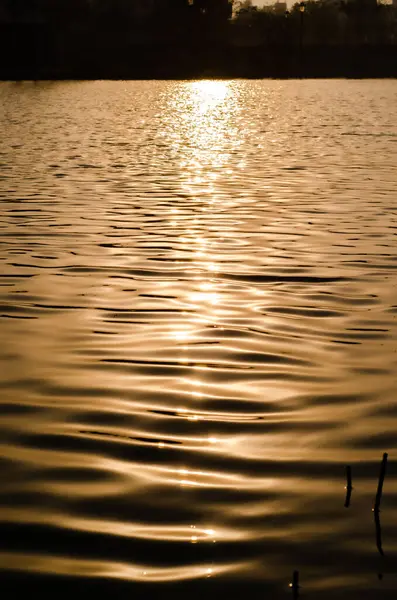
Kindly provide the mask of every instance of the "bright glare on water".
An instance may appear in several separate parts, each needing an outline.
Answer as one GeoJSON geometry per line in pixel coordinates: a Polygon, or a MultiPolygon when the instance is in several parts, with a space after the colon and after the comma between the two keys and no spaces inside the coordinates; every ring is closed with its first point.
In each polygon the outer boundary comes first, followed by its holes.
{"type": "Polygon", "coordinates": [[[308,599],[396,598],[397,579],[397,81],[242,81],[182,82],[84,82],[0,84],[0,577],[41,591],[47,589],[104,591],[109,598],[219,598],[239,593],[248,598],[291,599],[292,571],[299,570],[302,591],[308,599]],[[390,453],[378,528],[372,510],[383,452],[390,453]],[[350,508],[345,508],[346,464],[352,467],[353,487],[350,508]]]}

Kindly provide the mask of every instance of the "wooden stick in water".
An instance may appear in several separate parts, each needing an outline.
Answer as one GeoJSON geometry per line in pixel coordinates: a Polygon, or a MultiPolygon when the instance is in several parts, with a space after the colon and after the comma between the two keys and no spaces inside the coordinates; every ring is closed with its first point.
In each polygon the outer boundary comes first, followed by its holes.
{"type": "Polygon", "coordinates": [[[293,598],[294,600],[298,600],[299,596],[299,571],[294,571],[293,574],[293,579],[292,584],[289,585],[291,586],[293,593],[293,598]]]}
{"type": "Polygon", "coordinates": [[[382,497],[383,489],[383,485],[386,473],[388,454],[384,452],[381,465],[376,496],[375,500],[374,509],[375,512],[379,512],[380,508],[380,505],[382,497]]]}
{"type": "Polygon", "coordinates": [[[346,492],[345,506],[347,509],[350,505],[351,496],[353,488],[352,485],[352,475],[351,466],[347,465],[349,466],[346,466],[346,479],[347,477],[346,492]]]}

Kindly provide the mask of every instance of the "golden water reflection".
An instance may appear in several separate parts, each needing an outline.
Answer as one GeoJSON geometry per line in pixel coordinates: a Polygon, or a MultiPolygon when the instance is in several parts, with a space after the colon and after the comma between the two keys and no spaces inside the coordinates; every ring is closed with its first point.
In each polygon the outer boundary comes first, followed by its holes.
{"type": "Polygon", "coordinates": [[[225,574],[231,571],[242,569],[247,565],[243,564],[209,566],[204,564],[195,566],[172,568],[155,568],[145,565],[137,566],[126,563],[118,563],[110,560],[102,561],[75,559],[68,557],[47,557],[38,555],[9,553],[0,553],[0,568],[4,570],[13,570],[34,573],[50,573],[54,575],[65,575],[77,577],[104,578],[121,579],[126,581],[139,582],[145,581],[162,583],[169,582],[178,582],[194,578],[195,579],[225,574]]]}
{"type": "MultiPolygon", "coordinates": [[[[381,570],[391,578],[396,561],[395,527],[397,484],[392,465],[396,441],[396,338],[395,242],[397,215],[394,207],[397,119],[394,82],[361,82],[292,82],[202,81],[194,82],[95,82],[19,88],[17,98],[12,87],[0,85],[0,94],[13,101],[15,116],[5,122],[0,115],[1,199],[0,356],[1,415],[0,569],[126,580],[131,583],[149,580],[160,583],[208,578],[230,593],[237,579],[248,589],[258,580],[261,595],[278,598],[287,590],[293,569],[303,570],[306,589],[325,595],[348,586],[354,600],[363,582],[371,590],[379,559],[371,510],[381,454],[388,450],[391,460],[382,508],[383,546],[387,559],[381,570]],[[354,489],[349,510],[344,509],[345,464],[352,465],[354,489]]],[[[219,597],[211,586],[206,595],[219,597]]]]}

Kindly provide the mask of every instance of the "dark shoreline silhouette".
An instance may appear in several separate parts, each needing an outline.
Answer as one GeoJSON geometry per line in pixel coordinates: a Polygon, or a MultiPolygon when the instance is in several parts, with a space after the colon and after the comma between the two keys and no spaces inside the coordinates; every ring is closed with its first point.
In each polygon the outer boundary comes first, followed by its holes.
{"type": "MultiPolygon", "coordinates": [[[[0,30],[0,51],[3,58],[0,63],[0,80],[127,79],[179,79],[216,78],[397,78],[397,46],[368,46],[332,47],[318,44],[304,49],[302,58],[292,49],[278,46],[238,47],[231,45],[209,45],[205,47],[158,43],[134,45],[124,48],[90,48],[83,44],[76,44],[66,52],[58,53],[51,42],[42,37],[23,35],[24,43],[12,48],[12,39],[7,39],[9,33],[0,30]]],[[[20,38],[19,32],[10,35],[14,39],[20,38]]]]}
{"type": "Polygon", "coordinates": [[[127,0],[69,0],[55,0],[50,4],[44,0],[0,0],[0,80],[47,79],[163,79],[234,78],[397,78],[397,7],[389,5],[378,5],[376,0],[342,0],[334,3],[310,0],[297,4],[287,13],[278,11],[276,6],[260,9],[247,3],[240,4],[226,0],[160,0],[152,2],[152,12],[138,13],[136,6],[144,5],[127,0]]]}

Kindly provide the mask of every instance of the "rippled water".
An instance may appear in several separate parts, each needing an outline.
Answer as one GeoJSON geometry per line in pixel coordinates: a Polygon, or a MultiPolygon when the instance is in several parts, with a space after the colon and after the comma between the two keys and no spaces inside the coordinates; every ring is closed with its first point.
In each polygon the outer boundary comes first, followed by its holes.
{"type": "Polygon", "coordinates": [[[397,588],[397,251],[397,81],[205,81],[201,82],[81,82],[0,84],[0,328],[0,463],[0,577],[38,590],[51,589],[104,592],[110,597],[217,597],[239,589],[250,598],[291,598],[291,573],[298,569],[305,598],[394,598],[397,588]],[[390,452],[381,513],[383,558],[377,547],[372,507],[382,452],[390,452]],[[345,465],[351,465],[354,485],[350,509],[345,509],[345,465]]]}

